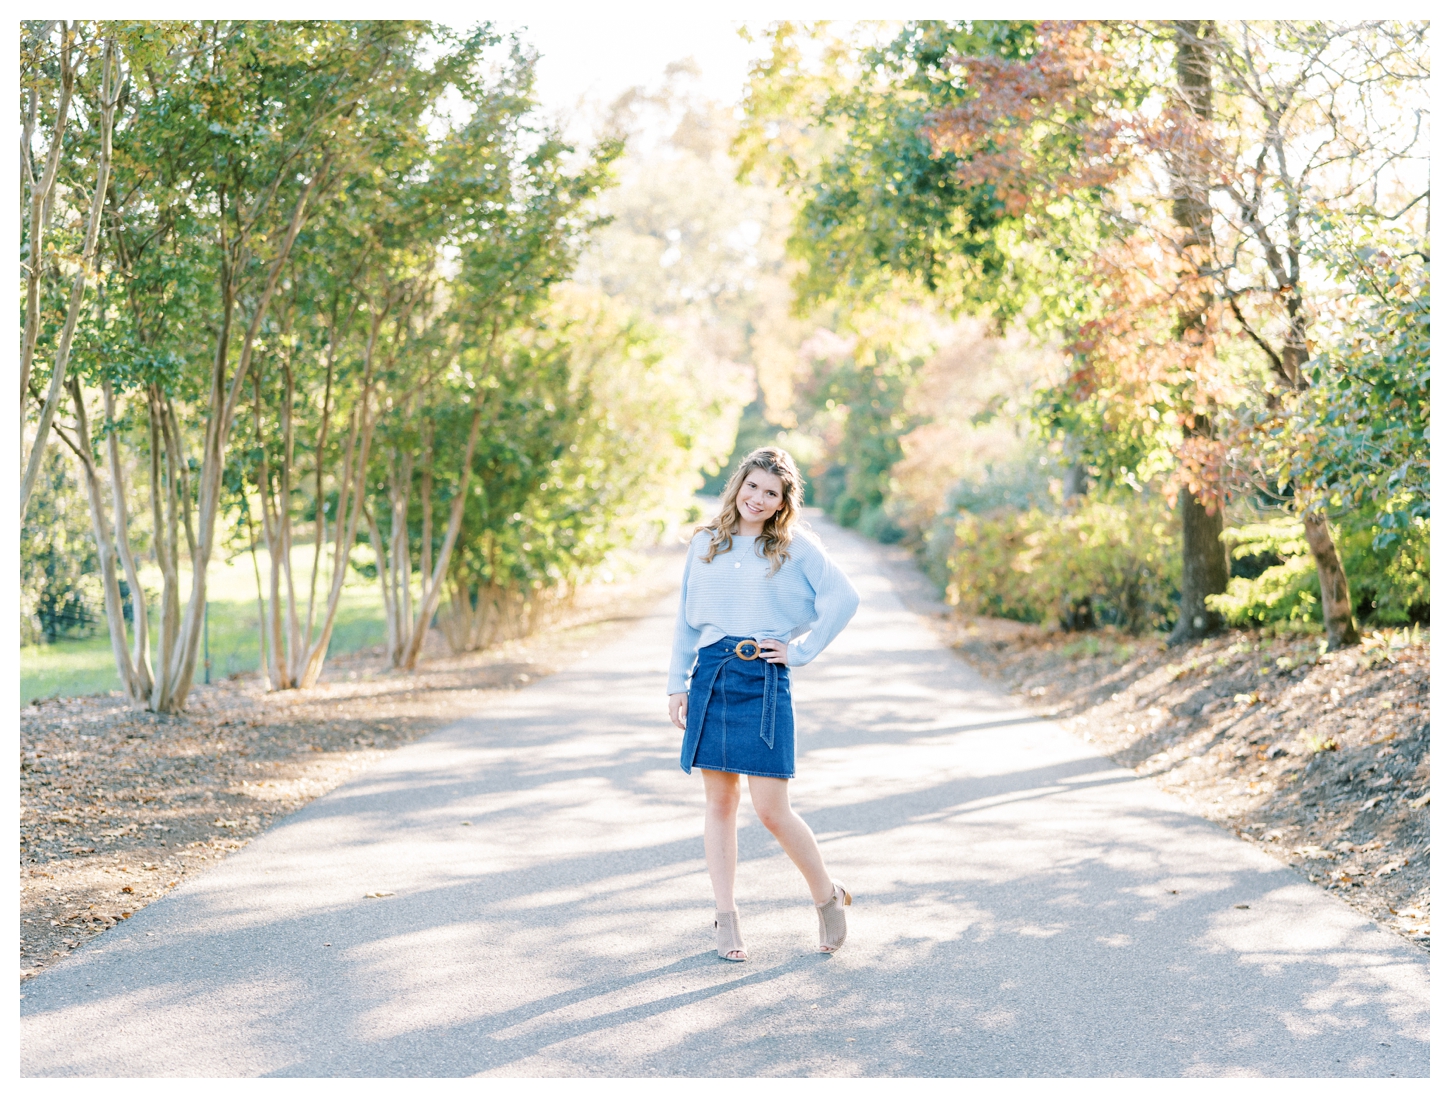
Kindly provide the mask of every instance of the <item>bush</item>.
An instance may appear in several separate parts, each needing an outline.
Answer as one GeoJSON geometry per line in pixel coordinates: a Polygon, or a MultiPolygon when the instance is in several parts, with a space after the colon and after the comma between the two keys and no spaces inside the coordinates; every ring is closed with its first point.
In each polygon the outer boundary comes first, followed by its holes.
{"type": "MultiPolygon", "coordinates": [[[[1269,522],[1248,524],[1227,529],[1223,535],[1233,561],[1268,558],[1272,563],[1256,575],[1231,577],[1226,594],[1210,597],[1209,607],[1224,615],[1228,625],[1296,630],[1318,630],[1322,615],[1318,574],[1298,519],[1286,516],[1269,522]]],[[[1360,624],[1394,625],[1429,621],[1429,522],[1415,519],[1395,544],[1376,546],[1376,513],[1370,509],[1347,516],[1341,529],[1336,530],[1336,540],[1360,624]]]]}
{"type": "Polygon", "coordinates": [[[1295,519],[1285,518],[1274,522],[1248,524],[1224,530],[1223,538],[1233,562],[1268,559],[1269,564],[1250,577],[1235,575],[1230,578],[1226,593],[1206,598],[1208,608],[1223,615],[1227,624],[1242,627],[1259,627],[1276,624],[1311,629],[1320,619],[1318,578],[1314,561],[1303,535],[1303,526],[1295,519]]]}
{"type": "Polygon", "coordinates": [[[1159,497],[1135,497],[1120,501],[1082,499],[1055,513],[1035,506],[1024,510],[999,509],[983,514],[964,512],[957,522],[954,548],[948,560],[947,601],[971,613],[1038,622],[1056,621],[1070,629],[1110,623],[1132,632],[1168,626],[1175,611],[1181,565],[1173,513],[1159,497]]]}
{"type": "Polygon", "coordinates": [[[1381,625],[1398,625],[1429,622],[1430,588],[1429,544],[1431,527],[1428,519],[1413,516],[1406,524],[1397,540],[1386,546],[1381,535],[1382,525],[1374,512],[1367,508],[1341,536],[1340,546],[1358,619],[1363,622],[1381,625]]]}
{"type": "Polygon", "coordinates": [[[20,529],[20,631],[22,644],[50,643],[60,639],[79,639],[93,635],[104,620],[103,599],[87,500],[69,472],[69,457],[58,444],[53,444],[45,455],[27,520],[20,529]]]}
{"type": "Polygon", "coordinates": [[[943,590],[952,582],[951,560],[956,550],[957,528],[965,513],[982,516],[1037,509],[1050,512],[1062,506],[1060,496],[1054,496],[1052,489],[1053,474],[1059,471],[1055,466],[1050,468],[1038,460],[1041,455],[1031,452],[1014,460],[987,463],[980,476],[959,480],[948,494],[945,507],[920,535],[919,557],[928,576],[943,590]]]}

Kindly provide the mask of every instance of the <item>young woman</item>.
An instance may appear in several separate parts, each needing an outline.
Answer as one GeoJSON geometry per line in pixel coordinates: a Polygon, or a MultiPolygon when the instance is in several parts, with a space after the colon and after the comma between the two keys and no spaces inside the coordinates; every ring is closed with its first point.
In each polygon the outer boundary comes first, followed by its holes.
{"type": "Polygon", "coordinates": [[[745,457],[727,484],[718,516],[692,538],[684,576],[668,685],[670,718],[684,733],[680,766],[702,771],[706,796],[705,853],[715,898],[717,951],[727,961],[747,960],[733,892],[737,857],[736,821],[741,775],[747,775],[756,814],[803,874],[817,908],[821,952],[836,952],[846,938],[845,908],[852,896],[829,876],[812,831],[790,806],[787,783],[795,773],[790,671],[816,657],[852,618],[860,600],[855,588],[812,536],[794,529],[802,506],[802,479],[788,452],[766,446],[745,457]]]}

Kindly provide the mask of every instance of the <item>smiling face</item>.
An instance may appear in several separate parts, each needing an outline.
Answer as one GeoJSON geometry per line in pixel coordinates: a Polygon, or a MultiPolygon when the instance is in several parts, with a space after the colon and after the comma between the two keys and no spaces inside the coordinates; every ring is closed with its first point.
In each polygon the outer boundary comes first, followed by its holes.
{"type": "Polygon", "coordinates": [[[740,517],[740,534],[759,536],[765,523],[778,512],[784,503],[782,478],[777,475],[762,469],[754,468],[747,471],[735,500],[735,505],[740,517]]]}

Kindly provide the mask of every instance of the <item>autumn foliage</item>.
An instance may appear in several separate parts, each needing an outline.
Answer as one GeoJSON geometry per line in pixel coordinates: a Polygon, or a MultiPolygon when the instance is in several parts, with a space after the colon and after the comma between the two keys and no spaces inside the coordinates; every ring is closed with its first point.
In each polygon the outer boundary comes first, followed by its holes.
{"type": "MultiPolygon", "coordinates": [[[[1176,501],[1184,555],[1175,640],[1206,635],[1221,621],[1211,601],[1228,586],[1227,524],[1285,520],[1301,527],[1315,570],[1313,594],[1331,647],[1356,641],[1355,616],[1422,602],[1410,589],[1366,603],[1355,591],[1385,591],[1384,577],[1346,575],[1345,552],[1366,568],[1357,532],[1370,522],[1380,549],[1428,542],[1428,443],[1420,409],[1428,409],[1428,320],[1413,303],[1428,276],[1428,23],[1174,20],[1149,22],[975,20],[906,22],[883,43],[856,51],[840,43],[823,51],[838,81],[808,106],[824,153],[814,170],[797,155],[789,175],[803,201],[797,251],[808,263],[813,303],[827,296],[852,306],[882,286],[922,287],[947,310],[978,310],[998,324],[1020,323],[1063,353],[1062,371],[1037,390],[1031,412],[1039,435],[1064,463],[1064,515],[1085,489],[1103,498],[1155,490],[1176,501]],[[925,157],[886,156],[915,138],[926,145],[925,157]],[[956,201],[947,201],[939,173],[948,173],[956,201]]],[[[782,89],[780,61],[798,73],[807,50],[782,31],[771,64],[761,66],[759,86],[782,89]]]]}

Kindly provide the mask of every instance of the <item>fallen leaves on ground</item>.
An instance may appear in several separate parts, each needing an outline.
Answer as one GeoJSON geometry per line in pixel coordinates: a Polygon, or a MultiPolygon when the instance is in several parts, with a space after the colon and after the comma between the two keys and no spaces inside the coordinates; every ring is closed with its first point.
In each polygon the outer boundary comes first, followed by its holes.
{"type": "Polygon", "coordinates": [[[937,618],[957,649],[980,670],[1000,680],[1121,764],[1157,778],[1165,788],[1369,916],[1429,948],[1429,631],[1411,645],[1380,645],[1321,654],[1315,636],[1270,639],[1249,631],[1230,631],[1195,645],[1168,649],[1160,638],[1133,638],[1108,629],[1074,634],[992,619],[937,618]]]}

